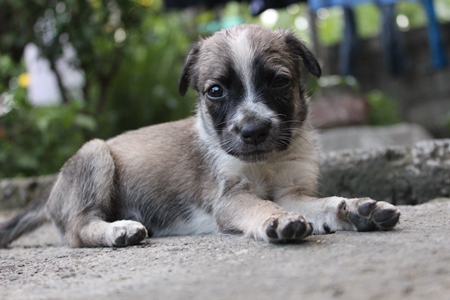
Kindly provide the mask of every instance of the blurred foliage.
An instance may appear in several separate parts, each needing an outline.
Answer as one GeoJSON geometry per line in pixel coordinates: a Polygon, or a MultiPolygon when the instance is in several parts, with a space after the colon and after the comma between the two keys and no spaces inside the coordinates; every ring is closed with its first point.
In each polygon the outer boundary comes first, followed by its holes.
{"type": "Polygon", "coordinates": [[[92,117],[82,112],[83,108],[83,103],[79,101],[73,101],[66,105],[55,105],[43,107],[32,106],[26,99],[26,89],[18,87],[13,95],[13,102],[8,113],[0,118],[0,178],[14,176],[30,176],[38,174],[47,174],[57,171],[61,166],[85,141],[84,132],[93,132],[96,128],[96,122],[92,117]]]}
{"type": "Polygon", "coordinates": [[[66,160],[84,143],[86,133],[93,133],[97,127],[96,121],[90,116],[83,112],[84,104],[80,101],[72,101],[65,105],[57,105],[41,107],[32,106],[28,101],[26,87],[28,79],[24,67],[21,63],[16,63],[9,55],[0,55],[0,178],[7,177],[29,176],[56,172],[66,160]]]}
{"type": "Polygon", "coordinates": [[[178,77],[184,63],[184,58],[191,42],[194,37],[190,37],[182,28],[184,23],[179,14],[175,13],[168,13],[164,15],[158,14],[146,19],[141,26],[141,32],[130,33],[130,39],[134,40],[133,47],[125,57],[126,63],[122,64],[110,86],[104,122],[113,126],[105,133],[109,136],[125,130],[133,129],[153,123],[158,123],[182,118],[192,114],[194,107],[194,100],[195,96],[193,92],[188,93],[187,99],[183,99],[178,93],[178,77]],[[146,43],[139,42],[140,34],[148,32],[146,43]]]}
{"type": "Polygon", "coordinates": [[[437,16],[440,21],[449,22],[450,20],[450,0],[435,0],[434,3],[437,16]]]}
{"type": "Polygon", "coordinates": [[[351,76],[331,75],[329,76],[323,76],[319,79],[318,80],[318,84],[317,88],[325,88],[337,86],[345,86],[355,91],[355,92],[359,92],[359,85],[355,77],[351,76]]]}
{"type": "Polygon", "coordinates": [[[0,0],[0,110],[0,177],[27,176],[56,172],[69,157],[87,140],[93,137],[107,138],[122,132],[155,123],[173,120],[191,115],[194,108],[194,94],[192,90],[183,100],[178,94],[177,79],[184,62],[184,57],[189,45],[197,36],[195,15],[176,13],[162,14],[161,0],[131,0],[127,1],[77,0],[58,1],[50,0],[0,0]],[[64,102],[58,106],[33,107],[26,97],[26,84],[29,79],[23,66],[22,57],[24,48],[31,41],[39,47],[43,57],[48,59],[52,70],[56,73],[64,102]],[[70,94],[62,84],[61,76],[55,66],[68,42],[77,51],[77,59],[69,63],[84,72],[86,85],[82,88],[83,99],[72,99],[70,94]]]}
{"type": "Polygon", "coordinates": [[[16,65],[11,57],[7,55],[2,55],[0,51],[0,94],[5,91],[9,89],[10,82],[12,78],[18,78],[18,77],[23,70],[18,66],[16,65]]]}
{"type": "Polygon", "coordinates": [[[389,125],[398,123],[402,121],[402,119],[399,114],[397,103],[392,99],[382,92],[378,90],[374,90],[366,94],[366,97],[370,108],[369,111],[369,124],[374,125],[389,125]]]}
{"type": "MultiPolygon", "coordinates": [[[[330,45],[338,43],[342,39],[343,17],[342,7],[331,7],[327,8],[319,9],[317,23],[320,41],[326,45],[330,45]]],[[[372,37],[378,35],[381,27],[380,19],[380,12],[375,3],[367,3],[355,7],[355,14],[358,32],[361,37],[372,37]]],[[[426,15],[422,5],[418,2],[399,1],[397,5],[397,14],[407,16],[408,24],[405,28],[400,28],[403,30],[425,26],[427,22],[426,15]]],[[[435,8],[438,19],[443,22],[450,21],[450,0],[434,0],[435,8]]]]}

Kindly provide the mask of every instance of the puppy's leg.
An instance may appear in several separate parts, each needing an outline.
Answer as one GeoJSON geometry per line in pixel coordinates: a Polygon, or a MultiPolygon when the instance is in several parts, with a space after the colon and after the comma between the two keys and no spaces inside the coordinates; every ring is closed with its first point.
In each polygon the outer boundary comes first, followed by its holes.
{"type": "Polygon", "coordinates": [[[339,197],[317,198],[301,196],[286,196],[279,199],[277,203],[287,210],[301,213],[314,227],[313,234],[320,234],[329,233],[341,230],[368,231],[383,230],[390,230],[398,223],[400,216],[399,210],[393,205],[383,201],[376,201],[369,198],[364,198],[348,199],[339,197]]]}
{"type": "Polygon", "coordinates": [[[111,202],[114,189],[114,178],[115,168],[114,161],[107,144],[100,140],[94,140],[87,143],[64,165],[54,186],[48,201],[48,210],[55,223],[60,229],[69,245],[73,247],[124,246],[138,243],[148,235],[144,226],[138,222],[126,220],[109,223],[107,220],[114,220],[114,215],[121,207],[116,203],[111,202]]]}
{"type": "Polygon", "coordinates": [[[270,242],[280,242],[301,240],[308,236],[312,233],[312,227],[299,213],[287,212],[273,202],[260,199],[250,194],[239,194],[225,199],[221,199],[214,208],[214,214],[220,230],[224,232],[242,232],[247,236],[251,236],[258,240],[262,240],[270,242]]]}

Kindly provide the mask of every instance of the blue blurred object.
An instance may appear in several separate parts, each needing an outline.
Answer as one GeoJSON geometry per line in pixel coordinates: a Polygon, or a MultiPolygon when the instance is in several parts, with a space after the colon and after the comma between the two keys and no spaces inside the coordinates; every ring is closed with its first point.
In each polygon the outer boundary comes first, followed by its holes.
{"type": "Polygon", "coordinates": [[[167,9],[182,9],[194,6],[198,6],[202,5],[208,8],[214,7],[218,5],[223,5],[231,1],[229,0],[164,0],[164,8],[167,9]]]}
{"type": "Polygon", "coordinates": [[[335,6],[348,7],[352,7],[361,4],[367,3],[386,4],[394,4],[398,1],[396,0],[374,0],[376,1],[368,0],[308,0],[308,3],[310,7],[313,11],[317,11],[318,9],[323,8],[335,6]]]}
{"type": "MultiPolygon", "coordinates": [[[[353,6],[365,3],[376,3],[382,12],[382,23],[381,38],[383,42],[384,55],[389,67],[391,73],[396,75],[406,70],[410,65],[406,52],[406,48],[401,38],[401,35],[397,27],[395,17],[395,5],[398,0],[307,0],[312,11],[316,12],[318,9],[333,6],[340,6],[344,8],[344,35],[340,50],[340,59],[339,72],[343,75],[354,74],[354,65],[355,60],[352,56],[356,53],[355,48],[358,42],[354,32],[356,32],[356,25],[354,19],[349,11],[353,6]]],[[[428,21],[428,35],[432,64],[434,68],[439,69],[446,67],[448,63],[440,31],[440,27],[436,15],[432,0],[420,0],[426,12],[428,21]]]]}
{"type": "Polygon", "coordinates": [[[433,0],[420,0],[425,9],[427,17],[428,23],[428,33],[429,43],[432,55],[432,63],[435,68],[440,69],[446,67],[448,64],[447,58],[445,53],[445,49],[443,44],[439,24],[437,20],[433,0]]]}
{"type": "Polygon", "coordinates": [[[280,8],[284,8],[292,4],[301,2],[305,2],[308,0],[251,0],[250,3],[249,8],[252,15],[254,16],[258,15],[268,9],[273,8],[273,9],[280,8]]]}
{"type": "Polygon", "coordinates": [[[381,30],[380,37],[382,41],[383,50],[384,54],[384,58],[391,74],[398,75],[407,70],[410,66],[409,59],[405,43],[396,23],[396,15],[395,4],[389,4],[386,3],[382,4],[378,4],[379,9],[381,12],[381,30]]]}
{"type": "Polygon", "coordinates": [[[340,75],[355,75],[359,42],[359,38],[357,33],[356,22],[354,12],[352,8],[348,7],[343,7],[344,19],[343,38],[340,45],[339,56],[339,60],[338,71],[340,75]]]}

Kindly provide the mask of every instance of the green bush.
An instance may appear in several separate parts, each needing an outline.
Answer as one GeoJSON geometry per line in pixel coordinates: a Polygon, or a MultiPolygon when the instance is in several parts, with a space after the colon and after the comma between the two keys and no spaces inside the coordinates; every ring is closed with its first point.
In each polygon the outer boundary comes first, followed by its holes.
{"type": "MultiPolygon", "coordinates": [[[[198,37],[192,36],[185,30],[180,30],[188,23],[181,19],[179,13],[169,13],[164,15],[155,15],[142,24],[142,30],[147,36],[147,41],[143,43],[133,43],[134,47],[124,55],[124,62],[118,70],[109,88],[101,121],[102,128],[109,128],[100,134],[109,136],[118,134],[125,130],[130,130],[149,125],[183,118],[192,114],[194,107],[195,94],[191,91],[183,99],[178,92],[178,78],[184,64],[184,60],[192,40],[198,37]]],[[[130,36],[130,39],[139,39],[139,36],[130,36]]],[[[135,35],[142,35],[138,31],[135,35]]]]}
{"type": "Polygon", "coordinates": [[[185,54],[192,40],[197,38],[195,17],[179,13],[162,14],[161,1],[96,1],[74,0],[61,2],[48,0],[5,0],[0,11],[1,24],[0,29],[0,177],[30,176],[56,172],[63,164],[85,141],[94,137],[108,138],[124,131],[156,123],[182,118],[192,113],[194,100],[192,91],[184,100],[177,92],[177,79],[183,65],[185,54]],[[26,97],[26,84],[20,85],[20,81],[27,78],[21,59],[24,47],[30,42],[36,43],[43,57],[49,60],[50,66],[56,73],[63,98],[61,106],[33,107],[26,97]],[[61,84],[61,77],[55,68],[56,62],[61,56],[62,49],[68,40],[77,52],[77,59],[70,63],[84,72],[86,82],[82,92],[82,99],[72,99],[70,94],[61,84]],[[50,42],[43,39],[45,31],[42,26],[49,22],[55,25],[50,42]]]}
{"type": "Polygon", "coordinates": [[[79,101],[72,101],[68,104],[58,106],[34,107],[26,99],[25,89],[19,88],[15,91],[11,110],[0,118],[0,178],[9,177],[32,176],[57,172],[63,164],[84,142],[87,134],[93,132],[96,128],[96,123],[94,119],[83,112],[83,104],[79,101]]]}
{"type": "Polygon", "coordinates": [[[369,123],[372,125],[389,125],[401,122],[402,120],[399,114],[397,104],[395,101],[379,90],[375,90],[366,94],[366,97],[370,107],[369,112],[369,123]]]}

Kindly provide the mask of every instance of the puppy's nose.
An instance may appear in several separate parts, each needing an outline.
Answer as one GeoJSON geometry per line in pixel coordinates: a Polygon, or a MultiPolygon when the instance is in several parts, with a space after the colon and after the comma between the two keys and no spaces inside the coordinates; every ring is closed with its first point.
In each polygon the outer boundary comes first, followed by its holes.
{"type": "Polygon", "coordinates": [[[269,134],[270,128],[271,128],[270,123],[262,123],[260,124],[247,124],[242,127],[240,134],[241,140],[248,144],[258,145],[259,144],[265,141],[269,134]]]}

